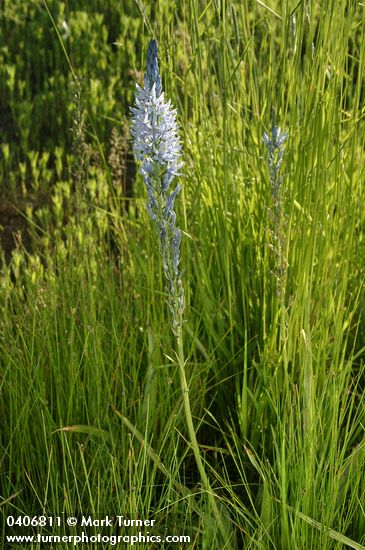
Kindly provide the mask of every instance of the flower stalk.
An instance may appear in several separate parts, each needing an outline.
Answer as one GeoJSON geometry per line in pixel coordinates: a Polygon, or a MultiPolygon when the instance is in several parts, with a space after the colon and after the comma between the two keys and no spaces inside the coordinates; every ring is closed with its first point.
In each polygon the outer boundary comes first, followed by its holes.
{"type": "Polygon", "coordinates": [[[173,332],[176,337],[179,374],[186,422],[191,445],[202,482],[223,540],[227,540],[226,532],[218,506],[202,461],[192,417],[188,386],[186,377],[182,327],[184,308],[184,291],[181,278],[180,259],[181,230],[176,226],[176,214],[174,210],[174,203],[182,185],[172,186],[173,179],[179,175],[182,166],[181,157],[181,147],[176,119],[176,110],[172,108],[170,101],[166,102],[159,73],[157,44],[155,40],[151,40],[148,49],[146,70],[143,87],[138,86],[135,98],[135,107],[131,108],[132,116],[132,127],[131,132],[134,143],[135,156],[141,161],[140,173],[143,177],[148,196],[147,209],[150,216],[156,226],[159,239],[163,270],[166,277],[169,307],[171,314],[173,332]]]}
{"type": "Polygon", "coordinates": [[[286,345],[288,335],[287,322],[286,295],[286,287],[288,263],[286,257],[287,242],[285,228],[285,214],[283,211],[283,201],[282,178],[280,171],[285,150],[284,146],[288,138],[288,133],[282,131],[280,127],[275,124],[275,114],[273,110],[272,115],[272,122],[271,135],[265,132],[262,139],[267,149],[267,157],[266,161],[269,169],[271,189],[272,207],[269,211],[271,222],[270,233],[273,241],[271,247],[274,253],[275,263],[276,294],[279,304],[279,308],[278,312],[279,318],[279,339],[284,368],[284,382],[287,390],[289,393],[288,359],[286,345]]]}
{"type": "Polygon", "coordinates": [[[272,204],[272,208],[270,215],[273,228],[271,232],[273,240],[273,248],[276,259],[275,273],[277,282],[277,293],[281,302],[284,302],[285,292],[285,282],[287,267],[287,262],[285,256],[286,240],[284,235],[283,226],[284,219],[283,212],[282,183],[282,177],[280,174],[280,169],[284,153],[284,145],[288,138],[288,133],[283,131],[273,122],[271,131],[271,135],[265,132],[262,139],[267,149],[267,164],[269,169],[270,177],[272,204]]]}
{"type": "Polygon", "coordinates": [[[178,175],[182,166],[181,157],[181,146],[176,119],[176,110],[172,108],[170,101],[166,102],[162,88],[158,67],[157,46],[155,40],[151,40],[148,50],[147,61],[147,69],[145,74],[143,89],[137,85],[137,91],[135,99],[135,107],[131,108],[132,115],[132,127],[131,132],[134,142],[134,149],[137,159],[141,161],[140,173],[143,177],[148,196],[147,209],[150,216],[157,228],[162,259],[162,264],[167,283],[168,298],[172,321],[172,328],[176,336],[182,324],[184,308],[184,291],[181,279],[181,272],[179,267],[180,257],[181,230],[176,226],[176,214],[174,210],[174,203],[177,195],[181,189],[181,184],[172,189],[173,178],[178,175]]]}

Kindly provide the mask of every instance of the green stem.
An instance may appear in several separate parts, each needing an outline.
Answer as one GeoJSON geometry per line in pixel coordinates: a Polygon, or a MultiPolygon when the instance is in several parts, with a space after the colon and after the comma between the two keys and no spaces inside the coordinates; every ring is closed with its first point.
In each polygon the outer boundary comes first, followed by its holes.
{"type": "Polygon", "coordinates": [[[180,326],[177,333],[178,360],[179,366],[180,381],[183,399],[185,415],[190,441],[201,479],[203,487],[207,493],[209,502],[213,511],[214,516],[217,522],[219,530],[224,541],[228,541],[227,533],[223,523],[221,515],[219,511],[215,496],[211,488],[208,477],[204,468],[197,440],[192,417],[189,395],[189,390],[187,384],[185,372],[185,364],[183,344],[182,327],[180,326]]]}

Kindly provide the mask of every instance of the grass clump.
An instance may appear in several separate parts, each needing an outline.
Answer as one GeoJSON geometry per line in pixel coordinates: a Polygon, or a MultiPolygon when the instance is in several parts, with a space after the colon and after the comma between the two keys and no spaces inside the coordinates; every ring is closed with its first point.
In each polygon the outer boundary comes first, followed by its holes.
{"type": "MultiPolygon", "coordinates": [[[[2,6],[0,104],[6,115],[0,133],[2,190],[8,202],[0,208],[2,235],[27,227],[1,261],[0,325],[1,414],[0,457],[2,537],[17,533],[7,525],[7,516],[117,515],[157,520],[150,535],[189,535],[191,548],[333,549],[365,547],[364,478],[364,193],[364,8],[359,2],[329,1],[324,8],[310,1],[179,3],[174,12],[165,0],[146,6],[141,2],[47,3],[83,92],[75,105],[73,76],[43,2],[20,5],[5,1],[2,6]],[[186,427],[163,271],[155,229],[145,209],[146,189],[135,169],[125,130],[135,79],[141,84],[148,42],[153,34],[159,41],[162,86],[177,108],[183,152],[182,189],[175,202],[176,218],[184,236],[181,241],[181,263],[185,294],[184,359],[193,424],[202,465],[228,538],[222,542],[211,501],[206,498],[186,427]],[[273,125],[288,132],[277,181],[280,195],[273,193],[273,171],[268,167],[267,144],[273,136],[273,125]],[[9,204],[23,222],[9,224],[9,204]],[[43,50],[51,53],[36,67],[33,57],[43,50]]],[[[62,522],[62,527],[46,528],[44,534],[78,534],[62,522]]]]}

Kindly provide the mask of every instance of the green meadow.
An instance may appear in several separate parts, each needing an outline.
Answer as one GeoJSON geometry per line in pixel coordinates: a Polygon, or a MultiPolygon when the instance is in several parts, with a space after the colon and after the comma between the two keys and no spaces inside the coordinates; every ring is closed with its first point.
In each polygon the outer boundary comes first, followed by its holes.
{"type": "Polygon", "coordinates": [[[2,0],[0,12],[0,547],[5,549],[86,548],[308,550],[365,549],[365,9],[363,0],[2,0]],[[160,74],[165,95],[176,109],[182,148],[181,191],[175,201],[176,223],[182,231],[181,264],[185,301],[182,355],[173,332],[157,231],[146,209],[146,188],[133,153],[130,130],[136,83],[142,85],[149,39],[158,41],[160,74]],[[271,137],[273,125],[287,135],[275,184],[264,133],[271,137]],[[147,522],[142,526],[118,525],[117,516],[147,522]],[[196,445],[185,415],[188,394],[196,445]],[[179,373],[183,367],[188,391],[182,392],[179,373]],[[196,461],[197,447],[206,479],[196,461]],[[98,523],[108,516],[113,525],[98,523]],[[95,524],[81,522],[90,516],[95,524]],[[75,516],[77,525],[66,523],[75,516]]]}

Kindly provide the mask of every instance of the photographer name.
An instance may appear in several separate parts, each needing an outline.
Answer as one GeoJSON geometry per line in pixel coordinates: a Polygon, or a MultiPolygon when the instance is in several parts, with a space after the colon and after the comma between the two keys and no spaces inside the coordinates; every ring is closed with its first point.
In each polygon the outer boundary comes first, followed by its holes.
{"type": "Polygon", "coordinates": [[[118,516],[106,516],[101,519],[97,518],[93,518],[90,516],[83,516],[80,522],[80,526],[85,527],[111,527],[115,526],[122,527],[152,527],[156,520],[152,520],[132,519],[117,515],[118,516]]]}

